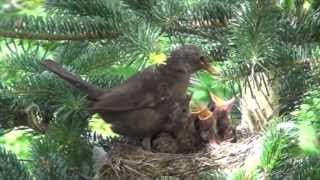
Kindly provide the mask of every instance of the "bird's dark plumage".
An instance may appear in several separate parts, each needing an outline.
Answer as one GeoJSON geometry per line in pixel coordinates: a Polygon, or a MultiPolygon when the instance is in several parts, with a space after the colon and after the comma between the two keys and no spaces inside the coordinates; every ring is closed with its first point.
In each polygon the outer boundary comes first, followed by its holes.
{"type": "Polygon", "coordinates": [[[164,129],[170,118],[170,114],[176,106],[186,98],[186,92],[191,74],[201,69],[209,69],[208,65],[204,57],[201,53],[200,49],[194,46],[184,46],[173,51],[167,60],[167,64],[161,65],[157,67],[151,67],[144,70],[131,77],[124,83],[118,86],[108,89],[104,89],[96,87],[84,81],[80,78],[65,70],[59,65],[53,61],[45,59],[42,63],[48,70],[56,74],[74,86],[87,94],[89,99],[93,101],[92,105],[88,108],[93,112],[99,113],[102,118],[107,122],[111,123],[113,130],[117,133],[132,137],[145,137],[156,133],[164,129]]]}

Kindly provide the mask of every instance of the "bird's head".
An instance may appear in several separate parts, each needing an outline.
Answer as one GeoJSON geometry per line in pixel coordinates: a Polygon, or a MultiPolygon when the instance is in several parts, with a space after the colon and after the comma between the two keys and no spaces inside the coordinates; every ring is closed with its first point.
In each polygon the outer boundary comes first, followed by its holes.
{"type": "Polygon", "coordinates": [[[212,68],[208,62],[208,58],[204,55],[203,55],[201,51],[198,47],[189,45],[190,46],[183,46],[175,50],[171,53],[169,58],[167,61],[167,65],[173,70],[178,72],[191,74],[203,69],[208,71],[210,74],[214,75],[218,75],[219,73],[213,67],[212,68]]]}

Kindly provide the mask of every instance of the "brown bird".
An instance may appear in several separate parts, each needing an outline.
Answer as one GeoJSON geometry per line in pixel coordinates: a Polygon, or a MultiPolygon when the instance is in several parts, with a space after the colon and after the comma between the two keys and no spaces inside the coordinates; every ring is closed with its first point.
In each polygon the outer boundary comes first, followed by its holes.
{"type": "Polygon", "coordinates": [[[160,131],[164,130],[174,108],[186,98],[186,91],[189,84],[189,79],[192,74],[204,68],[212,74],[217,74],[217,72],[209,66],[207,59],[202,53],[200,49],[194,46],[183,46],[173,51],[164,64],[154,67],[150,67],[136,74],[120,85],[107,89],[103,89],[92,85],[62,68],[62,67],[52,60],[44,60],[42,63],[48,70],[56,74],[68,82],[73,86],[84,92],[92,102],[89,108],[92,112],[97,113],[107,122],[111,123],[111,127],[113,131],[119,134],[131,137],[145,137],[150,136],[160,131]]]}

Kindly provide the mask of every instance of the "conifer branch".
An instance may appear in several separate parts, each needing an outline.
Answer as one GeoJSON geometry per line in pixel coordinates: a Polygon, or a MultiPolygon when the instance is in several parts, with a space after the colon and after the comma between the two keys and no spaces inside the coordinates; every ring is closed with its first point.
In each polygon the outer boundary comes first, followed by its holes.
{"type": "Polygon", "coordinates": [[[4,37],[21,39],[36,40],[49,40],[53,41],[68,40],[76,41],[89,40],[98,40],[109,39],[113,39],[118,38],[119,34],[115,32],[95,33],[74,34],[65,34],[61,33],[57,34],[43,33],[21,32],[18,32],[6,31],[0,30],[0,36],[4,37]]]}
{"type": "Polygon", "coordinates": [[[34,40],[50,40],[54,41],[61,40],[71,40],[75,41],[86,40],[92,40],[113,39],[119,36],[119,32],[115,29],[117,29],[113,24],[106,21],[102,18],[98,17],[79,17],[63,15],[62,17],[57,15],[48,17],[40,17],[28,16],[14,16],[4,17],[0,18],[0,36],[11,38],[25,39],[34,40]]]}

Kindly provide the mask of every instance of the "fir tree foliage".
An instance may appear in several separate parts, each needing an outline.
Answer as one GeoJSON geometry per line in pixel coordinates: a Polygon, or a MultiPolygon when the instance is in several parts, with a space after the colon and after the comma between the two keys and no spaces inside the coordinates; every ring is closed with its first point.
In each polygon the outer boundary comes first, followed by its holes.
{"type": "Polygon", "coordinates": [[[16,156],[16,155],[8,151],[2,146],[0,148],[0,175],[1,179],[6,180],[10,180],[14,179],[21,180],[32,180],[32,178],[29,171],[28,171],[26,167],[16,156]]]}
{"type": "Polygon", "coordinates": [[[295,180],[301,180],[306,179],[306,177],[311,180],[315,180],[320,178],[320,173],[319,169],[320,169],[319,159],[320,161],[319,156],[309,156],[305,157],[302,157],[294,161],[293,168],[294,166],[292,178],[295,180]]]}
{"type": "Polygon", "coordinates": [[[33,174],[36,179],[44,179],[53,180],[60,179],[64,180],[71,179],[83,179],[83,177],[91,177],[94,175],[92,173],[91,152],[86,140],[81,139],[74,135],[70,134],[66,134],[67,131],[61,130],[63,128],[59,127],[59,129],[51,128],[53,129],[49,131],[58,131],[53,134],[45,138],[35,141],[32,145],[32,155],[33,163],[32,170],[33,174]]]}
{"type": "Polygon", "coordinates": [[[297,129],[292,127],[293,128],[285,128],[281,127],[281,125],[285,126],[291,124],[288,122],[283,122],[276,126],[275,125],[266,132],[264,136],[262,147],[262,152],[260,158],[259,170],[264,174],[266,174],[272,179],[278,179],[280,175],[280,177],[285,178],[283,171],[285,171],[289,165],[287,160],[294,157],[299,151],[297,144],[297,129]]]}
{"type": "Polygon", "coordinates": [[[319,118],[317,118],[318,109],[317,102],[319,99],[319,95],[318,91],[311,88],[308,93],[305,94],[302,100],[302,104],[289,116],[283,119],[281,123],[272,128],[267,131],[264,137],[261,158],[258,168],[263,173],[268,175],[272,179],[307,179],[314,180],[319,178],[319,122],[319,118]],[[288,117],[292,117],[289,120],[288,117]]]}
{"type": "MultiPolygon", "coordinates": [[[[202,46],[212,59],[224,61],[222,80],[228,82],[234,92],[238,92],[236,85],[240,80],[261,71],[280,78],[283,91],[281,103],[293,107],[308,87],[306,82],[312,77],[319,77],[319,70],[300,76],[305,70],[305,62],[317,64],[320,35],[319,3],[315,0],[285,0],[280,2],[263,0],[189,0],[185,1],[177,0],[48,0],[44,2],[45,13],[39,16],[25,15],[8,15],[0,17],[1,53],[0,70],[5,73],[0,74],[0,128],[8,129],[23,125],[28,125],[37,131],[45,131],[45,134],[32,144],[33,162],[32,175],[38,179],[80,179],[84,177],[92,177],[90,143],[86,136],[90,115],[86,110],[87,102],[85,96],[43,68],[40,63],[43,59],[52,58],[69,70],[100,87],[111,87],[120,83],[136,72],[152,64],[149,57],[153,53],[167,53],[173,48],[182,44],[193,44],[202,46]],[[292,74],[300,75],[298,79],[289,79],[292,74]],[[290,92],[298,90],[295,94],[290,92]]],[[[272,175],[285,168],[293,158],[285,153],[292,146],[291,137],[279,132],[271,132],[266,136],[260,170],[272,175]]],[[[29,174],[13,155],[4,150],[0,150],[2,161],[0,169],[11,169],[3,173],[23,174],[18,177],[30,178],[29,174]]],[[[305,171],[294,177],[317,177],[318,162],[309,156],[296,161],[305,171]]],[[[198,79],[201,83],[193,88],[209,89],[215,88],[207,84],[208,79],[199,74],[198,79]]],[[[234,179],[244,179],[243,172],[239,170],[234,179]]],[[[263,78],[263,83],[269,83],[263,78]]],[[[317,65],[311,67],[316,69],[317,65]]]]}

